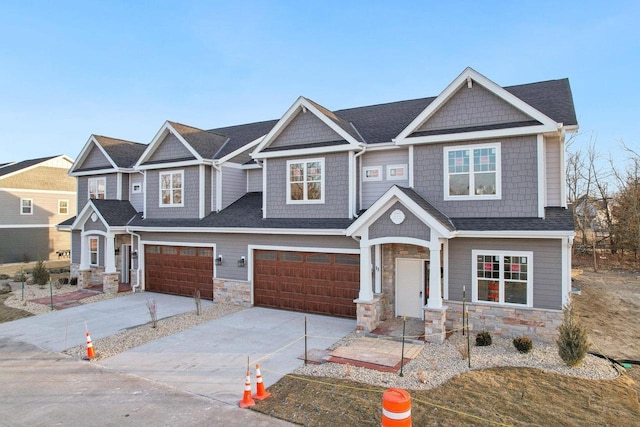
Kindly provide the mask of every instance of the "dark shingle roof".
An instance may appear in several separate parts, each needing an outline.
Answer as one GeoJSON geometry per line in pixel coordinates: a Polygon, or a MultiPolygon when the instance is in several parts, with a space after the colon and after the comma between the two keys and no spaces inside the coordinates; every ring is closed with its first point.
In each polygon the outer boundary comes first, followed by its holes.
{"type": "Polygon", "coordinates": [[[220,150],[214,158],[219,159],[239,149],[245,145],[267,134],[276,124],[279,120],[269,120],[271,121],[266,121],[219,128],[210,130],[211,132],[215,132],[226,136],[230,138],[220,150]]]}
{"type": "Polygon", "coordinates": [[[59,226],[64,227],[68,227],[72,226],[76,219],[76,216],[74,216],[56,225],[59,226]]]}
{"type": "Polygon", "coordinates": [[[113,160],[117,167],[124,168],[129,168],[133,167],[148,145],[99,135],[94,135],[95,140],[99,143],[112,160],[113,160]]]}
{"type": "Polygon", "coordinates": [[[108,200],[92,199],[91,201],[95,207],[95,208],[105,220],[110,227],[124,226],[138,213],[130,203],[129,201],[119,200],[108,200]]]}
{"type": "Polygon", "coordinates": [[[578,125],[577,121],[569,80],[566,78],[562,79],[505,87],[506,90],[557,122],[566,125],[578,125]]]}
{"type": "Polygon", "coordinates": [[[334,112],[331,111],[309,99],[305,98],[306,100],[317,108],[326,116],[342,129],[359,142],[363,142],[361,137],[354,128],[351,123],[338,115],[334,112]]]}
{"type": "Polygon", "coordinates": [[[207,131],[179,123],[169,121],[170,125],[190,144],[193,149],[197,151],[199,155],[206,159],[213,159],[216,154],[222,148],[229,138],[229,137],[213,131],[207,131]]]}
{"type": "Polygon", "coordinates": [[[41,158],[26,160],[7,165],[1,168],[0,169],[0,177],[10,174],[29,167],[34,166],[38,164],[54,158],[60,156],[50,156],[41,158]]]}
{"type": "Polygon", "coordinates": [[[545,218],[530,217],[500,218],[453,218],[451,219],[457,230],[474,231],[574,231],[574,227],[573,216],[571,210],[557,207],[545,208],[545,218]]]}
{"type": "Polygon", "coordinates": [[[134,227],[165,227],[169,228],[178,227],[192,228],[196,227],[221,228],[267,228],[288,229],[292,228],[307,229],[345,229],[354,221],[350,219],[332,218],[316,218],[312,219],[296,218],[274,218],[262,219],[262,192],[248,193],[219,213],[212,213],[202,219],[143,219],[140,214],[129,224],[134,227]]]}
{"type": "Polygon", "coordinates": [[[433,217],[445,227],[451,231],[455,230],[454,226],[450,219],[443,213],[428,202],[412,189],[398,186],[396,187],[399,189],[433,217]]]}

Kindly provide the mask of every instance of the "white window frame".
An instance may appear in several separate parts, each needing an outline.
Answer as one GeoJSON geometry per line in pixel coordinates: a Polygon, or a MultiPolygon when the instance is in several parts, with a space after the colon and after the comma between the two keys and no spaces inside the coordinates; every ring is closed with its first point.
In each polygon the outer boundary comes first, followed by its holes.
{"type": "MultiPolygon", "coordinates": [[[[98,191],[100,187],[100,183],[102,183],[102,187],[104,188],[104,197],[101,199],[106,199],[107,197],[106,177],[98,177],[96,178],[89,178],[88,181],[88,189],[87,187],[88,194],[88,198],[92,200],[91,194],[92,194],[91,190],[92,184],[94,181],[96,184],[96,190],[97,190],[95,194],[97,195],[102,194],[98,191]]],[[[94,199],[100,199],[99,197],[95,197],[94,199]]]]}
{"type": "Polygon", "coordinates": [[[61,215],[68,215],[69,213],[69,200],[67,199],[59,199],[58,202],[58,214],[61,215]],[[66,202],[66,206],[63,208],[67,211],[66,212],[62,212],[62,208],[61,204],[66,202]]]}
{"type": "Polygon", "coordinates": [[[382,166],[371,166],[367,167],[363,167],[362,170],[362,179],[364,182],[381,181],[382,181],[383,178],[382,173],[382,166]],[[371,171],[377,171],[377,176],[367,176],[368,172],[370,172],[371,171]]]}
{"type": "Polygon", "coordinates": [[[33,199],[31,198],[21,198],[20,201],[20,215],[33,215],[33,209],[34,211],[33,203],[33,199]],[[25,212],[25,207],[28,207],[24,205],[25,202],[29,202],[28,208],[28,212],[25,212]]]}
{"type": "Polygon", "coordinates": [[[483,250],[479,249],[477,250],[472,250],[472,300],[474,303],[517,307],[533,307],[533,251],[509,251],[483,250]],[[504,256],[522,257],[526,257],[528,266],[527,277],[527,304],[508,303],[504,302],[505,296],[504,288],[506,279],[504,277],[504,256]],[[478,300],[478,280],[487,280],[484,278],[478,278],[477,269],[477,256],[500,256],[500,276],[497,280],[499,284],[499,300],[496,302],[482,300],[478,300]]]}
{"type": "Polygon", "coordinates": [[[444,196],[444,200],[498,200],[502,198],[501,193],[501,144],[497,141],[496,143],[464,145],[460,145],[444,147],[443,152],[444,196]],[[483,173],[479,171],[475,172],[473,169],[474,165],[473,158],[473,150],[482,149],[493,148],[496,150],[496,194],[474,194],[475,182],[475,173],[483,173]],[[470,163],[469,168],[469,194],[465,195],[449,195],[449,180],[450,176],[448,160],[450,151],[462,151],[464,150],[469,151],[470,163]]]}
{"type": "Polygon", "coordinates": [[[286,194],[287,204],[319,204],[324,203],[325,197],[325,178],[326,174],[325,163],[325,158],[313,158],[311,159],[304,159],[288,160],[286,163],[286,194]],[[321,173],[321,178],[319,182],[321,186],[321,195],[320,199],[309,200],[307,192],[307,164],[316,162],[320,163],[321,173]],[[305,164],[303,169],[304,175],[302,183],[303,183],[303,199],[299,200],[292,200],[291,197],[290,165],[301,163],[305,164]]]}
{"type": "Polygon", "coordinates": [[[406,181],[409,179],[407,171],[408,171],[408,164],[397,164],[395,165],[386,165],[386,180],[391,181],[406,181]],[[402,169],[403,171],[402,175],[397,175],[396,173],[392,173],[392,170],[402,169]]]}
{"type": "Polygon", "coordinates": [[[100,261],[100,251],[99,238],[97,237],[89,237],[88,240],[89,261],[91,266],[98,266],[100,261]],[[92,246],[91,241],[95,241],[96,250],[94,251],[92,250],[92,246]],[[95,263],[93,262],[93,258],[92,256],[95,252],[95,263]]]}
{"type": "Polygon", "coordinates": [[[131,189],[132,194],[135,194],[142,193],[142,183],[132,183],[132,191],[131,189]]]}
{"type": "Polygon", "coordinates": [[[159,204],[159,207],[184,207],[184,201],[186,193],[185,189],[184,170],[169,170],[159,172],[158,177],[159,204]],[[171,189],[172,193],[172,197],[170,199],[170,203],[163,203],[162,194],[162,177],[165,175],[170,175],[172,188],[171,189]],[[173,175],[178,174],[181,176],[181,182],[182,186],[180,190],[181,190],[181,203],[173,203],[173,192],[176,188],[173,188],[173,175]]]}

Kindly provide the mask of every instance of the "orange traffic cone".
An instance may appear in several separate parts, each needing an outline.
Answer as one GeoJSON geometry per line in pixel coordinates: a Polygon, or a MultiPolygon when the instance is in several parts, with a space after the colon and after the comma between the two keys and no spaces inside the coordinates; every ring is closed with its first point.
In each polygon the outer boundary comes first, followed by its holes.
{"type": "Polygon", "coordinates": [[[95,353],[92,342],[91,338],[88,331],[86,332],[87,344],[87,360],[90,360],[95,357],[95,353]]]}
{"type": "Polygon", "coordinates": [[[271,395],[271,393],[266,391],[264,385],[261,373],[259,364],[256,364],[256,371],[257,389],[257,393],[252,396],[255,399],[259,400],[263,400],[267,398],[271,395]]]}
{"type": "Polygon", "coordinates": [[[247,371],[244,391],[243,398],[239,403],[239,407],[244,408],[250,407],[251,406],[255,406],[255,402],[251,396],[251,392],[250,373],[251,372],[247,371]]]}

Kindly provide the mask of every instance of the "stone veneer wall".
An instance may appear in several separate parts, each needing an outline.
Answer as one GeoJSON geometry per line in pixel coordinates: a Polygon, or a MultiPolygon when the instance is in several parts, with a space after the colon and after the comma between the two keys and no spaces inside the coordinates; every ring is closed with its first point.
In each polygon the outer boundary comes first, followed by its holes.
{"type": "Polygon", "coordinates": [[[251,306],[251,282],[245,281],[222,279],[214,279],[214,300],[221,302],[239,305],[247,307],[251,306]]]}
{"type": "MultiPolygon", "coordinates": [[[[554,342],[558,335],[557,328],[562,323],[563,313],[559,310],[550,310],[478,304],[466,304],[469,317],[469,328],[476,333],[485,329],[493,335],[509,338],[525,335],[547,342],[554,342]]],[[[448,308],[446,322],[447,330],[458,329],[462,328],[462,302],[444,301],[448,308]]]]}
{"type": "Polygon", "coordinates": [[[357,308],[357,325],[356,327],[357,331],[371,332],[373,330],[380,324],[385,300],[379,295],[375,295],[372,302],[356,302],[357,308]]]}
{"type": "Polygon", "coordinates": [[[382,292],[385,298],[381,320],[395,317],[395,278],[396,258],[422,259],[429,260],[429,249],[425,247],[405,244],[384,244],[382,247],[382,262],[383,266],[382,281],[382,292]]]}

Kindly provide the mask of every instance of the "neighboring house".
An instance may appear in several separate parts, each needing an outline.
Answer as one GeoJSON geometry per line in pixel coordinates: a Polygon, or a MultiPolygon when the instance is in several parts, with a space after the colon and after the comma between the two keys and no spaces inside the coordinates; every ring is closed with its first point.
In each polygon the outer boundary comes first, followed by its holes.
{"type": "Polygon", "coordinates": [[[67,174],[73,163],[72,158],[62,155],[10,163],[0,164],[0,263],[9,263],[36,260],[46,260],[69,256],[71,245],[69,233],[57,231],[55,225],[71,217],[76,213],[76,180],[67,174]]]}
{"type": "Polygon", "coordinates": [[[424,319],[427,341],[443,342],[446,329],[461,327],[463,294],[473,326],[506,336],[525,334],[551,340],[562,317],[562,306],[569,301],[573,219],[565,203],[564,172],[565,133],[578,130],[569,82],[567,78],[502,88],[469,67],[437,96],[334,111],[300,96],[279,120],[203,130],[167,121],[147,146],[92,135],[69,173],[78,179],[78,216],[65,226],[72,231],[72,264],[81,284],[101,280],[111,291],[119,281],[131,281],[136,289],[191,296],[198,290],[202,297],[245,304],[356,318],[359,330],[371,331],[384,319],[401,316],[424,319]]]}

